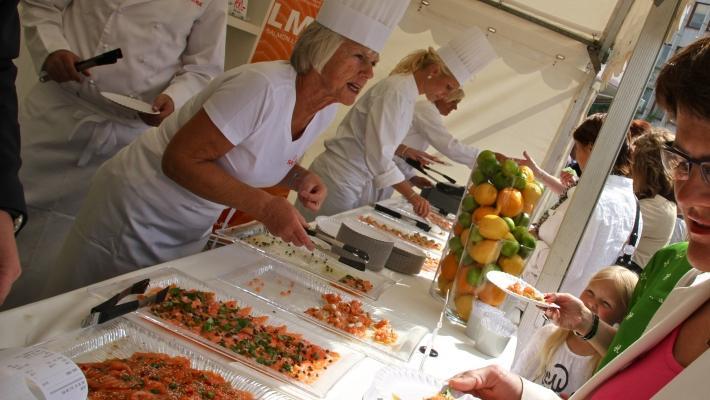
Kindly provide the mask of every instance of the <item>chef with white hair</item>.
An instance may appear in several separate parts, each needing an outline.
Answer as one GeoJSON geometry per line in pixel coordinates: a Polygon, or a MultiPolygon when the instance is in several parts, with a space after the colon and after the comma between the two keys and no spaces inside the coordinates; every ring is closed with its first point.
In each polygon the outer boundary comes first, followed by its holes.
{"type": "Polygon", "coordinates": [[[318,212],[310,212],[301,208],[307,218],[313,218],[317,215],[331,215],[376,202],[385,198],[387,193],[385,189],[391,186],[411,203],[416,213],[421,216],[426,216],[430,209],[429,202],[417,194],[393,160],[396,150],[406,136],[411,125],[416,101],[423,93],[430,102],[444,99],[495,58],[496,54],[485,35],[476,27],[468,29],[437,50],[431,48],[415,51],[401,60],[388,77],[379,82],[365,93],[350,110],[341,123],[334,138],[325,141],[325,151],[316,157],[309,169],[321,177],[328,189],[328,196],[318,212]]]}
{"type": "Polygon", "coordinates": [[[305,231],[306,221],[286,199],[268,193],[259,188],[281,185],[297,192],[299,201],[308,209],[318,210],[326,191],[318,176],[301,167],[298,160],[335,117],[339,104],[352,104],[371,77],[381,49],[408,6],[409,0],[325,0],[316,19],[301,34],[288,61],[264,62],[240,66],[218,77],[203,91],[191,99],[159,127],[149,130],[101,167],[92,183],[89,194],[62,249],[47,294],[54,294],[128,272],[198,252],[204,247],[214,223],[225,206],[244,211],[263,223],[271,233],[297,246],[314,247],[305,231]]]}

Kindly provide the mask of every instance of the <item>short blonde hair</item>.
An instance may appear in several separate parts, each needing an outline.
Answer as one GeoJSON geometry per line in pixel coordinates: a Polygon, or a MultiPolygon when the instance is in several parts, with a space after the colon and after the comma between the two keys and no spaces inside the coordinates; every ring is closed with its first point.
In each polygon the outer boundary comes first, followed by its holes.
{"type": "Polygon", "coordinates": [[[657,195],[661,195],[669,200],[673,199],[673,181],[669,172],[665,170],[661,160],[661,153],[665,143],[674,139],[673,134],[667,129],[653,127],[651,132],[641,136],[635,141],[634,148],[632,155],[632,175],[634,191],[639,199],[653,198],[657,195]]]}
{"type": "Polygon", "coordinates": [[[438,54],[433,48],[429,47],[428,49],[423,49],[412,52],[399,61],[399,62],[390,73],[390,75],[397,74],[409,74],[425,68],[433,64],[438,65],[441,69],[444,75],[454,78],[452,73],[438,54]]]}
{"type": "Polygon", "coordinates": [[[460,88],[456,88],[458,89],[453,90],[445,100],[447,103],[452,102],[458,102],[462,100],[465,96],[465,92],[460,88]]]}
{"type": "Polygon", "coordinates": [[[325,65],[335,53],[339,47],[346,39],[339,34],[324,26],[317,21],[313,21],[303,30],[298,39],[291,54],[290,63],[299,75],[307,73],[312,69],[320,73],[325,65]]]}
{"type": "MultiPolygon", "coordinates": [[[[625,267],[614,265],[599,270],[590,280],[587,285],[600,281],[607,281],[612,283],[621,301],[620,305],[624,307],[624,315],[628,310],[628,306],[635,288],[638,281],[638,275],[625,267]]],[[[542,346],[540,362],[533,378],[530,380],[536,380],[544,374],[545,368],[558,348],[565,342],[570,332],[568,329],[557,328],[550,336],[542,346]]],[[[595,352],[590,368],[590,376],[597,368],[602,356],[595,352]]]]}

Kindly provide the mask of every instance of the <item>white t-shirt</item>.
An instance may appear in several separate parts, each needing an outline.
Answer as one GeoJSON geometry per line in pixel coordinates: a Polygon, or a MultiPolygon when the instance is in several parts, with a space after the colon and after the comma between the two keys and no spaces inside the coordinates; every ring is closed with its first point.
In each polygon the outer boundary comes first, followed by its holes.
{"type": "MultiPolygon", "coordinates": [[[[402,144],[417,150],[426,151],[430,145],[439,152],[450,159],[471,168],[479,152],[479,149],[464,144],[452,136],[444,124],[443,119],[435,104],[425,98],[416,102],[412,124],[407,135],[402,144]]],[[[414,169],[410,166],[401,158],[395,156],[395,162],[407,179],[415,175],[414,169]]]]}
{"type": "Polygon", "coordinates": [[[535,332],[532,338],[514,360],[511,371],[531,381],[546,387],[559,394],[571,395],[577,390],[592,376],[595,366],[593,365],[594,357],[577,355],[570,350],[565,341],[556,350],[540,376],[535,375],[542,360],[541,350],[548,339],[558,328],[553,325],[546,325],[535,332]]]}

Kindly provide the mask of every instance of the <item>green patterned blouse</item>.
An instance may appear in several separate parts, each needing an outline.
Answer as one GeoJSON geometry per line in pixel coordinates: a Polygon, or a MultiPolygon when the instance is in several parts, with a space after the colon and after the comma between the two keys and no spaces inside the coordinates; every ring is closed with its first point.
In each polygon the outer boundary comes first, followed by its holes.
{"type": "Polygon", "coordinates": [[[686,257],[688,242],[679,242],[666,247],[655,253],[641,273],[630,302],[628,314],[621,323],[617,332],[609,347],[606,355],[599,364],[598,370],[615,358],[641,336],[653,316],[679,280],[691,267],[686,257]]]}

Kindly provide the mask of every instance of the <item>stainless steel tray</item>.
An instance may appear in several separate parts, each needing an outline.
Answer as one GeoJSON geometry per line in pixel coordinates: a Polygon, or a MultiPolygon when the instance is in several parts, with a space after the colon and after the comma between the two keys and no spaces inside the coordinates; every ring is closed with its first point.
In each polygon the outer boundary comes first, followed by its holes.
{"type": "MultiPolygon", "coordinates": [[[[312,252],[303,247],[296,247],[285,243],[279,239],[269,234],[265,227],[259,223],[249,223],[238,226],[217,231],[217,235],[223,240],[230,240],[264,255],[270,259],[279,261],[297,267],[323,279],[340,288],[349,292],[375,300],[379,299],[382,293],[397,282],[383,275],[370,271],[360,271],[341,263],[332,257],[317,250],[312,252]],[[373,286],[369,291],[361,291],[340,281],[348,275],[368,282],[373,286]]],[[[329,246],[321,241],[324,246],[329,246]]],[[[318,241],[315,237],[311,239],[318,241]]]]}
{"type": "Polygon", "coordinates": [[[174,284],[184,289],[193,289],[215,293],[216,299],[220,301],[236,300],[240,307],[248,306],[252,308],[251,314],[257,316],[267,316],[269,325],[279,326],[286,325],[289,331],[300,335],[309,342],[338,353],[341,357],[321,373],[320,377],[313,383],[304,383],[258,363],[254,359],[246,357],[210,341],[195,333],[152,314],[149,307],[138,309],[137,315],[185,339],[203,346],[228,358],[248,366],[252,369],[278,380],[289,384],[310,396],[323,399],[333,386],[358,362],[365,357],[362,354],[340,343],[337,336],[324,332],[313,331],[312,325],[261,298],[222,282],[214,281],[207,283],[200,281],[172,268],[164,268],[139,277],[91,289],[91,293],[103,299],[108,298],[133,283],[146,278],[150,279],[149,291],[153,288],[159,288],[174,284]]]}
{"type": "Polygon", "coordinates": [[[239,373],[226,364],[215,359],[211,354],[186,343],[182,343],[167,335],[159,333],[148,327],[124,318],[120,318],[104,324],[70,333],[54,339],[35,345],[67,356],[77,363],[88,362],[97,362],[115,358],[127,358],[136,352],[146,352],[161,353],[173,356],[183,356],[190,360],[192,368],[211,371],[220,375],[236,389],[247,391],[253,394],[255,399],[270,400],[286,400],[290,398],[248,376],[239,373]]]}
{"type": "Polygon", "coordinates": [[[429,331],[423,327],[413,324],[398,317],[390,311],[360,300],[334,287],[299,270],[288,267],[282,263],[264,260],[219,278],[224,281],[256,295],[298,316],[363,345],[370,356],[377,358],[386,363],[391,363],[392,359],[408,362],[424,335],[429,331]],[[314,307],[318,308],[324,305],[321,295],[330,293],[339,295],[345,301],[357,300],[362,302],[362,310],[369,313],[373,320],[387,319],[398,336],[396,343],[388,345],[376,342],[372,337],[373,330],[368,331],[364,338],[348,333],[305,313],[308,308],[314,307]]]}

